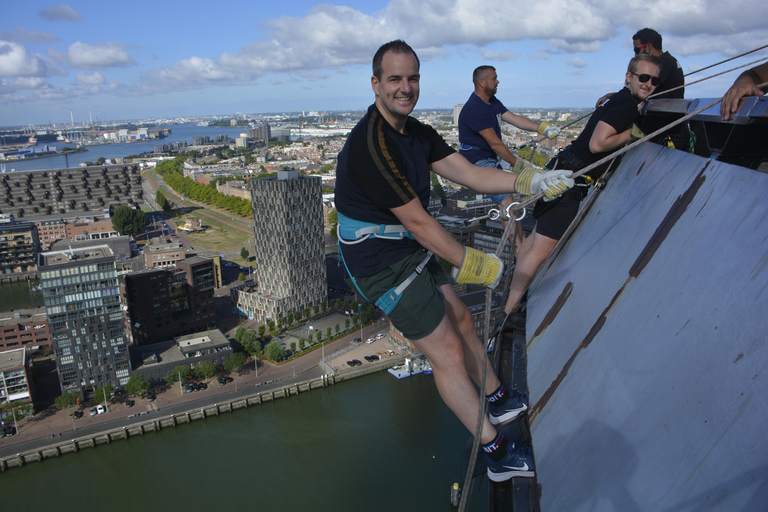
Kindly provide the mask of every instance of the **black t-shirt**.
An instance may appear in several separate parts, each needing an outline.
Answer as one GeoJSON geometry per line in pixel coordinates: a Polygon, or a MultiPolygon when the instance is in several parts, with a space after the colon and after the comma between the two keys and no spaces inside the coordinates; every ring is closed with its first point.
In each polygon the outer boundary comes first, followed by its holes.
{"type": "MultiPolygon", "coordinates": [[[[408,118],[404,135],[393,129],[373,104],[351,132],[338,158],[336,177],[335,202],[338,212],[353,219],[381,224],[400,224],[399,220],[389,209],[405,205],[417,197],[426,211],[430,193],[430,165],[455,152],[432,127],[421,123],[412,117],[408,118]]],[[[379,238],[373,238],[354,245],[341,244],[340,248],[351,273],[355,277],[372,275],[406,257],[422,247],[414,240],[407,238],[400,240],[386,240],[379,238]]]]}
{"type": "Polygon", "coordinates": [[[684,74],[682,69],[677,60],[666,51],[659,57],[661,62],[661,67],[659,76],[660,80],[660,84],[654,92],[654,99],[673,98],[684,98],[684,88],[679,89],[665,94],[658,94],[676,87],[684,85],[684,74]]]}
{"type": "MultiPolygon", "coordinates": [[[[627,87],[608,98],[592,115],[585,128],[579,136],[572,144],[571,148],[575,155],[586,165],[593,163],[614,152],[617,148],[606,152],[592,153],[589,148],[589,142],[599,121],[604,121],[613,127],[619,133],[629,129],[636,120],[638,115],[638,103],[632,95],[627,87]]],[[[604,164],[586,173],[596,179],[604,173],[608,164],[604,164]]]]}

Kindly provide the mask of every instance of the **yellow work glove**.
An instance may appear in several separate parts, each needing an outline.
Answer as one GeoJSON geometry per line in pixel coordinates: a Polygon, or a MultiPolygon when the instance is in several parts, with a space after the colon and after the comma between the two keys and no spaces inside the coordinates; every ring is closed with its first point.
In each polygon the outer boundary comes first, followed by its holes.
{"type": "Polygon", "coordinates": [[[517,192],[524,195],[532,195],[540,192],[544,194],[546,200],[551,200],[566,191],[574,185],[574,181],[571,177],[574,172],[565,170],[555,170],[543,172],[543,170],[530,167],[520,172],[515,181],[514,187],[517,192]]]}
{"type": "Polygon", "coordinates": [[[630,134],[632,143],[633,142],[644,137],[645,137],[645,135],[643,131],[635,124],[634,125],[633,123],[630,134]]]}
{"type": "Polygon", "coordinates": [[[549,139],[556,138],[560,132],[560,128],[549,123],[544,121],[538,124],[537,132],[543,135],[549,139]]]}
{"type": "Polygon", "coordinates": [[[494,254],[487,254],[469,247],[465,247],[465,252],[460,268],[453,267],[452,275],[456,282],[462,284],[480,284],[493,289],[499,284],[503,271],[503,264],[494,254]]]}

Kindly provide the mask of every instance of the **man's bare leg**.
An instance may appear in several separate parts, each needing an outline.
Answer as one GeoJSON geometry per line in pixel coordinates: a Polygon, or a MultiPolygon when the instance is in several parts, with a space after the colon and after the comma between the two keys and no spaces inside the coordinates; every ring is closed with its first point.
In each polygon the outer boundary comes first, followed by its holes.
{"type": "Polygon", "coordinates": [[[501,383],[495,374],[490,360],[485,357],[485,347],[478,337],[471,314],[455,293],[449,284],[443,284],[438,286],[446,299],[446,310],[448,317],[463,345],[466,370],[479,388],[482,383],[482,361],[486,359],[486,382],[483,391],[484,396],[488,396],[498,389],[501,383]]]}
{"type": "Polygon", "coordinates": [[[539,234],[534,227],[534,231],[524,240],[519,253],[510,287],[510,290],[507,302],[505,306],[505,313],[510,313],[516,306],[528,287],[539,267],[551,253],[559,241],[539,234]]]}
{"type": "MultiPolygon", "coordinates": [[[[522,230],[515,230],[513,225],[513,228],[509,235],[509,239],[513,246],[515,250],[515,257],[517,258],[519,255],[519,250],[524,239],[523,235],[522,230]]],[[[512,195],[509,195],[502,203],[498,205],[499,209],[504,211],[504,215],[506,215],[506,210],[507,206],[513,203],[514,199],[512,195]]],[[[505,220],[501,220],[502,226],[505,230],[507,225],[511,221],[505,220]]],[[[513,216],[515,212],[511,212],[513,216]]]]}
{"type": "MultiPolygon", "coordinates": [[[[461,336],[457,333],[447,313],[436,329],[426,337],[412,341],[425,355],[430,360],[436,385],[442,399],[467,429],[474,434],[476,429],[478,416],[482,403],[468,372],[464,343],[461,336]]],[[[497,433],[486,414],[480,437],[481,443],[487,444],[495,439],[497,433]]],[[[492,372],[488,377],[497,380],[492,372]]],[[[472,366],[477,366],[473,361],[472,366]]]]}

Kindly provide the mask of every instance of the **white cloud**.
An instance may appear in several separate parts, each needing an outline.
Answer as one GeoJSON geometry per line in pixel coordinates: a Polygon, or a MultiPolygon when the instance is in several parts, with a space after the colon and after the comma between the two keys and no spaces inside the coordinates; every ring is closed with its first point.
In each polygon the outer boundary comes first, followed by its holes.
{"type": "Polygon", "coordinates": [[[58,74],[65,74],[64,70],[48,59],[40,55],[28,51],[24,46],[14,42],[6,41],[0,41],[0,76],[35,76],[40,77],[58,74]]]}
{"type": "Polygon", "coordinates": [[[90,75],[86,74],[88,73],[80,72],[77,74],[76,83],[78,85],[101,85],[105,83],[105,79],[103,75],[97,71],[90,75]]]}
{"type": "Polygon", "coordinates": [[[486,44],[530,39],[542,41],[546,45],[531,54],[530,58],[547,59],[552,54],[596,52],[627,27],[652,26],[677,43],[686,41],[690,34],[722,34],[722,51],[736,51],[726,47],[725,39],[732,40],[734,33],[742,32],[744,43],[732,43],[733,48],[741,46],[763,28],[759,23],[768,18],[768,4],[762,0],[739,0],[736,5],[710,0],[682,0],[674,5],[662,0],[630,0],[619,3],[602,0],[544,0],[534,3],[524,0],[486,0],[480,10],[475,0],[426,0],[414,3],[410,0],[393,0],[382,10],[369,15],[348,6],[320,4],[301,17],[284,16],[266,21],[268,39],[246,45],[235,51],[223,53],[216,58],[192,57],[178,61],[171,66],[149,72],[142,77],[141,88],[157,91],[196,87],[214,83],[249,83],[265,74],[277,72],[300,73],[315,70],[330,70],[356,64],[368,64],[377,47],[383,42],[404,37],[416,50],[422,61],[475,49],[487,60],[508,60],[517,57],[509,50],[497,51],[483,48],[486,44]],[[732,21],[722,24],[718,17],[732,21]]]}
{"type": "Polygon", "coordinates": [[[274,77],[270,77],[269,80],[270,83],[274,85],[282,85],[284,82],[274,77]]]}
{"type": "Polygon", "coordinates": [[[69,46],[66,56],[66,60],[70,67],[89,70],[123,66],[134,64],[134,59],[125,51],[126,45],[116,42],[112,42],[101,44],[89,44],[78,41],[69,46]]]}
{"type": "Polygon", "coordinates": [[[71,7],[65,4],[60,4],[56,5],[47,5],[37,12],[40,17],[48,21],[78,21],[82,19],[82,17],[79,12],[75,10],[71,7]]]}
{"type": "Polygon", "coordinates": [[[588,66],[588,62],[578,57],[573,58],[565,61],[566,65],[576,68],[584,68],[588,66]]]}
{"type": "Polygon", "coordinates": [[[55,35],[39,31],[31,31],[20,25],[11,25],[12,32],[3,32],[1,37],[5,40],[12,41],[48,42],[56,41],[60,40],[55,35]]]}
{"type": "Polygon", "coordinates": [[[506,48],[502,51],[496,51],[486,50],[481,52],[481,55],[484,60],[491,61],[507,61],[514,60],[517,56],[508,48],[506,48]]]}

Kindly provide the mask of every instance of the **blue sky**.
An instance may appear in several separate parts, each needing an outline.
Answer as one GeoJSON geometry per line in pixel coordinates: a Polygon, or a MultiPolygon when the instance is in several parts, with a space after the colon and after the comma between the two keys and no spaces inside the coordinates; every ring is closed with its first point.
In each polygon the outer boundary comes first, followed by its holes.
{"type": "MultiPolygon", "coordinates": [[[[601,94],[619,89],[632,51],[631,35],[648,25],[664,36],[664,49],[677,57],[686,73],[768,43],[768,3],[764,0],[676,0],[538,0],[380,0],[322,3],[309,0],[257,1],[71,1],[63,4],[3,0],[0,15],[0,126],[70,122],[70,109],[77,122],[92,118],[107,121],[139,118],[291,111],[363,109],[372,102],[370,60],[378,45],[399,37],[414,46],[423,64],[419,108],[449,108],[466,100],[472,89],[471,74],[476,65],[489,64],[496,66],[501,83],[497,95],[507,107],[590,107],[601,94]]],[[[686,97],[720,97],[740,70],[686,89],[686,97]]],[[[765,50],[691,77],[688,81],[768,56],[765,50]]]]}

